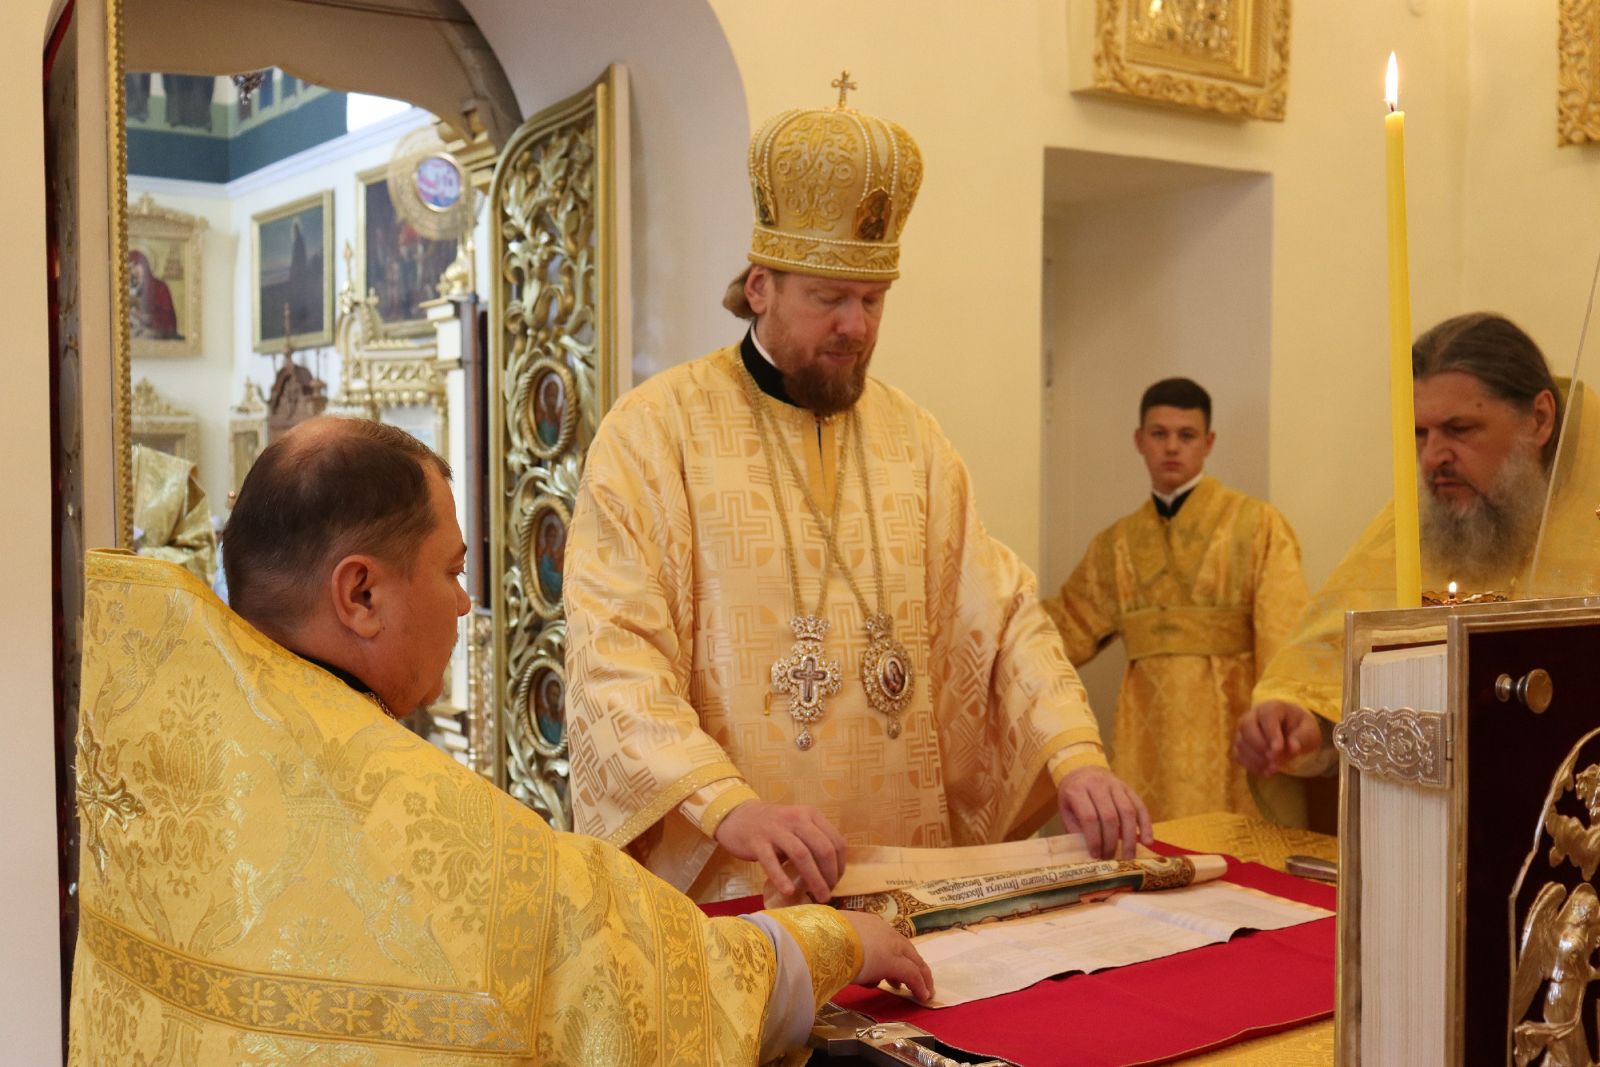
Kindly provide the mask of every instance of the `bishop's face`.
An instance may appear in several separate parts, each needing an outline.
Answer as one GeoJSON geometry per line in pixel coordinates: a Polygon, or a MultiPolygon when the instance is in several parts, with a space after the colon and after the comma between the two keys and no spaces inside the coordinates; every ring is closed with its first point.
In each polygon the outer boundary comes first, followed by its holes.
{"type": "Polygon", "coordinates": [[[752,267],[746,283],[746,296],[757,315],[757,336],[784,377],[791,400],[819,415],[829,415],[852,407],[864,388],[890,282],[850,281],[788,273],[779,275],[759,265],[752,267]]]}

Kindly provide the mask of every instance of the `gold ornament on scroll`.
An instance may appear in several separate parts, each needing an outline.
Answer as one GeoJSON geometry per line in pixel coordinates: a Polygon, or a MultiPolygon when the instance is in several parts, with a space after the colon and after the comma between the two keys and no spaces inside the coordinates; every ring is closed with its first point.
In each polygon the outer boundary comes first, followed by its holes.
{"type": "Polygon", "coordinates": [[[496,781],[560,829],[570,829],[564,671],[566,637],[561,578],[567,532],[587,449],[604,410],[615,396],[617,371],[612,224],[614,220],[612,111],[619,72],[615,68],[590,89],[532,118],[512,138],[501,155],[490,190],[493,290],[490,295],[490,464],[496,741],[496,781]]]}

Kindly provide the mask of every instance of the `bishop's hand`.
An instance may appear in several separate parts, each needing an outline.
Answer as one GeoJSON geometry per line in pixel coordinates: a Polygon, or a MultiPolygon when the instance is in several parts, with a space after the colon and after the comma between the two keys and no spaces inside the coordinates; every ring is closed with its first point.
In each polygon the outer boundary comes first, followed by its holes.
{"type": "Polygon", "coordinates": [[[1071,771],[1062,780],[1058,789],[1058,802],[1064,827],[1068,832],[1081,833],[1092,855],[1097,858],[1133,858],[1136,854],[1136,842],[1150,843],[1154,837],[1147,808],[1141,798],[1107,768],[1099,766],[1084,766],[1071,771]]]}
{"type": "Polygon", "coordinates": [[[910,941],[891,927],[879,916],[853,911],[842,910],[837,913],[855,929],[863,947],[863,961],[854,981],[860,985],[875,986],[883,979],[906,987],[918,1001],[931,1000],[934,990],[931,970],[910,941]]]}
{"type": "Polygon", "coordinates": [[[737,859],[759,862],[776,891],[787,899],[796,895],[795,882],[783,868],[786,864],[799,874],[802,885],[818,903],[830,900],[832,888],[844,871],[845,840],[816,807],[808,805],[782,805],[751,799],[736,806],[725,816],[713,835],[718,843],[737,859]]]}
{"type": "Polygon", "coordinates": [[[1285,770],[1295,763],[1318,752],[1323,744],[1322,732],[1313,714],[1299,705],[1279,700],[1268,700],[1256,705],[1240,717],[1236,731],[1233,748],[1235,760],[1250,773],[1258,777],[1267,777],[1285,770]]]}

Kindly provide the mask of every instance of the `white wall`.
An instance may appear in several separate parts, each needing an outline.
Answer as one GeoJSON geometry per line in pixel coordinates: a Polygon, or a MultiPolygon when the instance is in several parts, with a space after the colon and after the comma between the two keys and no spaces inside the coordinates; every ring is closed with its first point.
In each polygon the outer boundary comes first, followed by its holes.
{"type": "Polygon", "coordinates": [[[749,235],[750,203],[743,165],[749,135],[741,81],[727,42],[706,0],[546,0],[533,7],[509,0],[463,0],[503,65],[524,114],[529,117],[590,85],[612,61],[627,65],[632,105],[633,368],[636,380],[738,340],[743,327],[719,306],[727,282],[744,267],[749,235]]]}
{"type": "MultiPolygon", "coordinates": [[[[1153,161],[1116,160],[1056,150],[1047,163],[1046,188],[1071,201],[1055,203],[1045,221],[1044,251],[1050,266],[1044,300],[1049,323],[1043,437],[1041,587],[1056,590],[1079,561],[1094,534],[1141,504],[1149,492],[1148,474],[1131,440],[1142,390],[1157,379],[1182,375],[1196,379],[1212,394],[1217,445],[1206,470],[1242,491],[1265,497],[1269,487],[1270,283],[1272,202],[1269,178],[1210,168],[1177,167],[1153,161]]],[[[1126,658],[1120,642],[1104,652],[1082,672],[1106,735],[1126,658]]]]}
{"type": "Polygon", "coordinates": [[[9,0],[6,32],[0,35],[0,128],[13,176],[4,213],[7,255],[0,257],[0,291],[7,293],[5,386],[0,387],[0,469],[4,469],[0,529],[0,559],[6,560],[6,595],[0,610],[0,677],[5,678],[6,740],[0,747],[0,812],[5,812],[4,862],[0,864],[0,942],[5,948],[0,967],[0,1046],[8,1063],[47,1064],[59,1061],[61,1026],[55,845],[51,606],[49,351],[45,255],[45,201],[40,70],[53,8],[52,0],[9,0]]]}

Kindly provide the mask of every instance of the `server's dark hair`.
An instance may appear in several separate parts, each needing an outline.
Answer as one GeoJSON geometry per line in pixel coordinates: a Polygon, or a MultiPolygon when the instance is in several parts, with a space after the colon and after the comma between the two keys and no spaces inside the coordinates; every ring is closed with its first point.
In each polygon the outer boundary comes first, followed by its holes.
{"type": "Polygon", "coordinates": [[[409,572],[421,543],[435,527],[426,474],[429,468],[448,481],[452,475],[447,463],[410,434],[390,426],[358,418],[323,418],[267,445],[247,474],[223,533],[222,552],[231,606],[254,625],[276,636],[294,628],[336,562],[353,553],[367,554],[409,572]]]}
{"type": "Polygon", "coordinates": [[[1211,415],[1211,399],[1208,392],[1193,380],[1181,376],[1161,380],[1148,387],[1141,399],[1139,413],[1141,426],[1147,413],[1152,407],[1167,406],[1189,410],[1201,410],[1206,428],[1210,429],[1211,415]]]}

